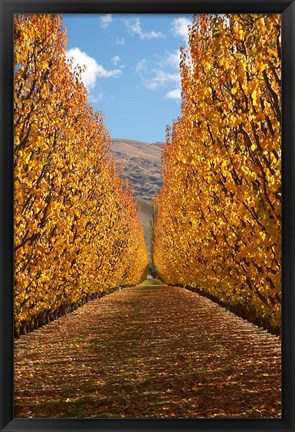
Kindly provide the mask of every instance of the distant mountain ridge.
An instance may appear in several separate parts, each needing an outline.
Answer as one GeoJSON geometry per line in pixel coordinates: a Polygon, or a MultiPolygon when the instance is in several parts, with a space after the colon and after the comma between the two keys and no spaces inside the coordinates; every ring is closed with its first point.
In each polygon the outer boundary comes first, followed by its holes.
{"type": "Polygon", "coordinates": [[[161,148],[163,143],[149,143],[126,139],[118,138],[112,138],[112,144],[111,153],[115,158],[119,166],[121,162],[124,164],[123,177],[129,181],[134,185],[134,195],[138,198],[151,202],[155,195],[159,190],[162,184],[161,173],[161,148]]]}
{"type": "Polygon", "coordinates": [[[138,202],[139,206],[139,217],[142,224],[143,225],[148,248],[150,241],[150,223],[152,219],[152,200],[159,191],[162,184],[161,171],[161,154],[162,142],[150,143],[120,138],[112,138],[111,155],[115,158],[118,167],[123,162],[123,178],[127,179],[134,186],[134,195],[138,202]]]}

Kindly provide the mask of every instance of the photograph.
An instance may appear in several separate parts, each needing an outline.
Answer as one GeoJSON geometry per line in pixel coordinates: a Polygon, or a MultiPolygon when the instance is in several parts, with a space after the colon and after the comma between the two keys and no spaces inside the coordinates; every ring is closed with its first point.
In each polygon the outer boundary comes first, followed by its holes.
{"type": "Polygon", "coordinates": [[[294,1],[290,1],[289,22],[280,1],[276,9],[269,1],[269,8],[221,8],[168,7],[124,7],[118,0],[109,6],[70,8],[44,2],[44,7],[11,7],[6,34],[13,36],[9,52],[10,71],[2,67],[2,95],[1,204],[7,203],[7,214],[1,221],[3,266],[3,312],[1,334],[11,348],[2,371],[9,371],[1,386],[7,405],[1,405],[1,431],[46,429],[91,430],[199,430],[294,430],[294,399],[292,355],[294,322],[293,283],[293,243],[294,127],[290,116],[294,109],[294,66],[286,54],[294,51],[294,43],[286,37],[288,29],[294,31],[294,1]],[[10,114],[5,113],[5,102],[11,107],[10,114]]]}

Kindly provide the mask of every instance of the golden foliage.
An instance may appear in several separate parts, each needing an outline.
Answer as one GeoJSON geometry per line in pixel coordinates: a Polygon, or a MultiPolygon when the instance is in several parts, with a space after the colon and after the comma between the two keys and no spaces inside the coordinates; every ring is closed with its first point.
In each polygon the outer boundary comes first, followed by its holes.
{"type": "Polygon", "coordinates": [[[163,176],[164,184],[156,202],[155,242],[153,260],[164,281],[169,284],[180,284],[196,287],[230,304],[240,303],[260,317],[267,317],[274,326],[280,325],[281,281],[281,51],[280,15],[228,15],[201,15],[195,18],[190,30],[189,48],[182,51],[181,67],[182,85],[182,115],[167,132],[167,140],[163,155],[163,176]]]}
{"type": "Polygon", "coordinates": [[[15,320],[16,328],[44,310],[54,310],[63,304],[71,304],[89,294],[123,285],[132,285],[141,282],[148,260],[142,229],[137,216],[137,206],[132,200],[132,193],[116,173],[115,166],[109,155],[110,138],[105,129],[102,114],[94,112],[87,102],[87,91],[81,81],[81,70],[77,69],[73,72],[65,57],[66,35],[61,16],[53,15],[15,15],[14,113],[15,155],[14,163],[15,185],[14,221],[15,231],[15,320]]]}

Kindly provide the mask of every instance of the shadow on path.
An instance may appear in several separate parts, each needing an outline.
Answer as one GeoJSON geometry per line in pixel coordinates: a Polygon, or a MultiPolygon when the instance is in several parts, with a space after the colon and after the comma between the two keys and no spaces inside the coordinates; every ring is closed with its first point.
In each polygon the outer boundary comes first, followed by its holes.
{"type": "Polygon", "coordinates": [[[279,338],[236,316],[209,300],[185,289],[165,286],[140,286],[121,290],[101,299],[91,301],[71,314],[63,317],[15,341],[15,417],[84,418],[281,418],[281,372],[280,367],[281,347],[279,338]]]}

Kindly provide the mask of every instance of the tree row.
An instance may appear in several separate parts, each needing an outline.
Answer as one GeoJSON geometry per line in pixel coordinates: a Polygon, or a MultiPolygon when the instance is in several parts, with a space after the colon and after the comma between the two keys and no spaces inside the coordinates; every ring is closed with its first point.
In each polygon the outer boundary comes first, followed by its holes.
{"type": "Polygon", "coordinates": [[[15,288],[15,331],[17,335],[52,319],[86,301],[116,287],[137,284],[144,278],[148,259],[142,228],[138,219],[138,210],[128,184],[121,179],[109,154],[110,138],[105,128],[102,114],[95,112],[87,102],[87,91],[81,80],[81,69],[73,67],[66,59],[66,35],[61,16],[36,14],[22,15],[15,15],[14,60],[14,188],[15,288]]]}
{"type": "Polygon", "coordinates": [[[163,280],[169,284],[178,284],[195,288],[225,304],[246,312],[247,316],[276,330],[280,325],[281,297],[281,24],[279,15],[232,14],[228,15],[197,15],[190,29],[188,48],[182,50],[180,69],[182,81],[182,115],[167,131],[167,139],[162,158],[163,187],[155,202],[156,219],[155,224],[153,260],[163,280]]]}

